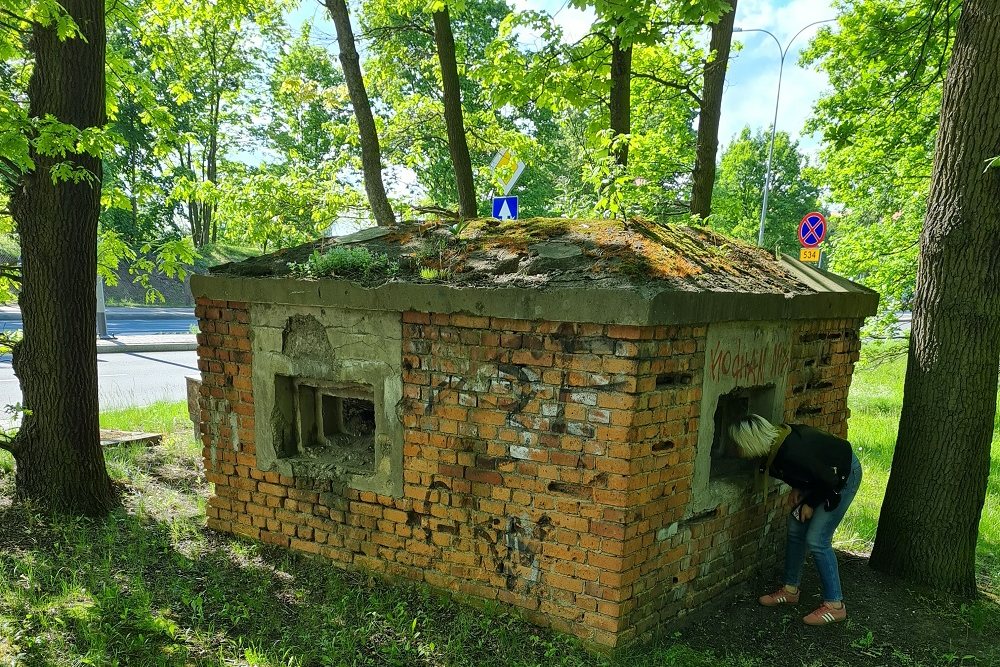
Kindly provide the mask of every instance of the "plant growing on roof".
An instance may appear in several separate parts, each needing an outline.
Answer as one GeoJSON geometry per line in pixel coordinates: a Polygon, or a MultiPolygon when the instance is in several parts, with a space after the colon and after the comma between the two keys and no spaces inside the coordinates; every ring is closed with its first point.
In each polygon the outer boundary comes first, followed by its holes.
{"type": "Polygon", "coordinates": [[[293,275],[312,278],[329,277],[339,277],[353,280],[382,282],[389,280],[399,274],[399,263],[384,253],[374,253],[363,247],[355,248],[339,246],[324,253],[315,250],[304,263],[289,263],[289,267],[293,275]]]}
{"type": "Polygon", "coordinates": [[[429,267],[425,267],[420,270],[420,278],[427,281],[440,280],[446,280],[451,277],[451,270],[444,268],[441,269],[429,267]]]}
{"type": "Polygon", "coordinates": [[[453,237],[459,239],[462,233],[469,225],[473,219],[471,218],[464,218],[458,220],[447,228],[453,237]]]}

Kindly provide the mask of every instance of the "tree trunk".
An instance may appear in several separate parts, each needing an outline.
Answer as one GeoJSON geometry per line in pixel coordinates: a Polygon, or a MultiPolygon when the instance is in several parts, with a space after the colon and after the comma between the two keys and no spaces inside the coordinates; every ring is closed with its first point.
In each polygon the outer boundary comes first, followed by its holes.
{"type": "MultiPolygon", "coordinates": [[[[610,96],[610,124],[613,140],[622,135],[629,135],[631,131],[630,94],[632,62],[632,49],[631,45],[623,49],[621,45],[621,38],[616,36],[612,40],[611,83],[610,96]]],[[[616,163],[622,167],[627,167],[629,147],[627,141],[622,141],[615,150],[616,163]]]]}
{"type": "MultiPolygon", "coordinates": [[[[204,226],[202,222],[200,203],[193,197],[187,198],[187,216],[191,230],[193,242],[196,248],[202,248],[207,242],[203,232],[204,226]]],[[[178,149],[181,167],[191,176],[196,178],[198,174],[194,171],[190,140],[186,145],[186,156],[183,148],[178,149]]]]}
{"type": "MultiPolygon", "coordinates": [[[[93,179],[78,183],[52,181],[50,169],[59,160],[32,152],[35,170],[26,175],[10,200],[21,242],[23,284],[19,297],[25,336],[13,352],[13,366],[21,385],[25,413],[20,431],[10,445],[16,461],[16,496],[51,509],[89,515],[102,515],[116,504],[116,496],[108,476],[99,437],[95,328],[96,312],[95,290],[97,231],[102,173],[101,160],[88,155],[69,154],[65,159],[90,173],[93,179]]],[[[84,128],[105,125],[105,3],[101,0],[62,0],[62,5],[80,29],[83,37],[60,41],[54,28],[35,25],[31,42],[36,62],[28,87],[30,117],[41,118],[50,114],[61,122],[84,128]]]]}
{"type": "Polygon", "coordinates": [[[478,210],[470,155],[464,125],[460,83],[457,66],[456,51],[448,7],[446,5],[443,10],[433,13],[434,33],[442,77],[442,87],[444,103],[444,111],[450,155],[455,173],[460,215],[466,218],[475,218],[478,214],[478,210]]]}
{"type": "Polygon", "coordinates": [[[737,4],[737,0],[730,0],[731,9],[711,28],[710,51],[715,57],[705,66],[703,91],[701,96],[690,212],[706,219],[711,213],[711,203],[716,173],[716,159],[719,141],[718,136],[725,79],[729,57],[737,4]]]}
{"type": "Polygon", "coordinates": [[[386,195],[381,172],[382,167],[379,143],[376,129],[360,66],[360,59],[357,51],[346,0],[326,0],[326,5],[335,25],[340,52],[340,59],[352,104],[359,128],[365,186],[369,202],[377,225],[391,225],[395,223],[394,215],[386,195]]]}
{"type": "MultiPolygon", "coordinates": [[[[221,94],[216,92],[213,100],[212,119],[207,156],[207,171],[206,180],[215,185],[218,179],[218,139],[221,99],[221,94]]],[[[206,239],[209,238],[209,226],[211,243],[217,243],[217,218],[214,214],[216,207],[214,201],[203,202],[204,217],[206,228],[206,239]]]]}
{"type": "Polygon", "coordinates": [[[1000,116],[987,110],[1000,110],[1000,0],[967,0],[963,4],[945,84],[927,214],[922,232],[916,295],[900,429],[870,565],[879,570],[964,595],[975,595],[975,556],[978,528],[987,488],[1000,356],[1000,299],[997,286],[1000,251],[1000,169],[984,169],[985,161],[1000,154],[1000,116]]]}
{"type": "Polygon", "coordinates": [[[139,148],[134,142],[129,147],[130,178],[129,185],[129,194],[133,228],[137,235],[139,228],[138,199],[137,192],[139,179],[137,171],[138,152],[139,148]]]}
{"type": "Polygon", "coordinates": [[[196,248],[202,248],[206,243],[203,232],[203,226],[201,222],[201,210],[199,202],[192,198],[188,199],[188,215],[191,225],[193,241],[196,248]]]}

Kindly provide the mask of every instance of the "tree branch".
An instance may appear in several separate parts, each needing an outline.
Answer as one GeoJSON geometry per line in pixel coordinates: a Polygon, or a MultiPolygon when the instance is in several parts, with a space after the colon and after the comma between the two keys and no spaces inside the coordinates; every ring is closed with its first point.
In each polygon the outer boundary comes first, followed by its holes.
{"type": "Polygon", "coordinates": [[[0,15],[4,15],[12,19],[17,22],[27,22],[26,18],[18,15],[11,11],[5,8],[0,8],[0,15]]]}
{"type": "Polygon", "coordinates": [[[460,214],[456,211],[436,206],[427,206],[411,205],[410,208],[419,213],[439,216],[457,220],[461,218],[460,214]]]}
{"type": "Polygon", "coordinates": [[[9,435],[8,433],[0,431],[0,450],[4,450],[10,453],[16,457],[19,452],[19,449],[16,443],[17,439],[16,435],[9,435]]]}
{"type": "Polygon", "coordinates": [[[433,38],[434,36],[433,30],[414,22],[407,23],[393,24],[375,27],[370,27],[362,32],[363,37],[369,39],[377,40],[395,33],[408,31],[412,31],[424,34],[433,38]]]}
{"type": "Polygon", "coordinates": [[[663,86],[679,90],[691,97],[696,103],[701,104],[701,98],[694,92],[689,83],[680,83],[667,80],[652,74],[637,72],[633,71],[631,76],[634,78],[651,80],[663,86]]]}

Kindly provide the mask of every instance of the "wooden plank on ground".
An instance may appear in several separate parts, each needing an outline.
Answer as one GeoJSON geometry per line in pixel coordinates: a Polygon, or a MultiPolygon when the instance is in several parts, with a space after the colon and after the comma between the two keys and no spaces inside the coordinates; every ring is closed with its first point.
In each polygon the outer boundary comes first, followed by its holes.
{"type": "Polygon", "coordinates": [[[136,444],[151,446],[159,445],[162,441],[162,434],[139,432],[131,432],[101,429],[100,434],[101,444],[104,446],[114,446],[136,444]]]}

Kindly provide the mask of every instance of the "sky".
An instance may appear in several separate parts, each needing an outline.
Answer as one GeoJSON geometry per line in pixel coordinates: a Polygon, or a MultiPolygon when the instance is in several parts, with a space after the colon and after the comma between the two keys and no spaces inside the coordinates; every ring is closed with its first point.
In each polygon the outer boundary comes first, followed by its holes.
{"type": "MultiPolygon", "coordinates": [[[[753,128],[769,128],[773,120],[780,59],[779,46],[765,33],[745,32],[734,35],[734,41],[743,44],[742,49],[733,55],[728,68],[720,126],[720,141],[726,145],[746,124],[753,128]]],[[[777,130],[788,132],[793,138],[800,137],[802,148],[807,152],[815,152],[819,145],[819,137],[801,137],[803,126],[817,100],[828,87],[826,74],[798,65],[799,55],[823,24],[808,28],[792,41],[785,59],[781,95],[778,111],[777,130]]],[[[798,31],[812,22],[834,18],[836,13],[830,0],[738,0],[735,26],[745,29],[767,29],[776,36],[784,49],[798,31]]]]}
{"type": "MultiPolygon", "coordinates": [[[[734,51],[729,64],[720,125],[720,143],[725,147],[747,124],[753,129],[770,127],[773,122],[781,52],[775,40],[765,33],[749,31],[755,29],[769,30],[779,40],[783,50],[798,31],[811,23],[836,17],[831,0],[738,0],[735,26],[749,32],[734,34],[734,47],[738,42],[742,47],[734,51]]],[[[801,147],[806,152],[815,153],[819,146],[817,137],[802,137],[801,132],[812,107],[827,86],[827,77],[822,73],[798,65],[799,54],[822,25],[808,27],[792,41],[786,57],[778,115],[777,129],[801,140],[801,147]]],[[[548,11],[564,29],[567,40],[573,41],[586,33],[593,15],[569,6],[566,0],[512,0],[516,9],[533,9],[548,11]]]]}
{"type": "MultiPolygon", "coordinates": [[[[738,0],[735,26],[749,32],[734,34],[734,46],[741,44],[741,49],[734,50],[729,64],[720,125],[720,142],[723,148],[748,124],[752,129],[770,128],[774,115],[780,59],[779,45],[768,34],[749,30],[762,29],[772,32],[784,48],[799,30],[811,23],[836,16],[831,0],[738,0]]],[[[805,153],[815,154],[819,147],[819,137],[802,136],[803,126],[813,106],[828,85],[825,73],[801,67],[798,62],[799,55],[822,24],[807,28],[793,40],[785,59],[780,103],[778,109],[777,129],[800,139],[800,146],[805,153]]],[[[593,15],[570,6],[568,0],[508,0],[517,10],[530,9],[548,11],[563,28],[567,39],[574,40],[586,33],[593,15]]],[[[294,13],[292,25],[308,18],[315,22],[314,39],[335,49],[334,30],[321,3],[307,1],[294,13]]]]}

